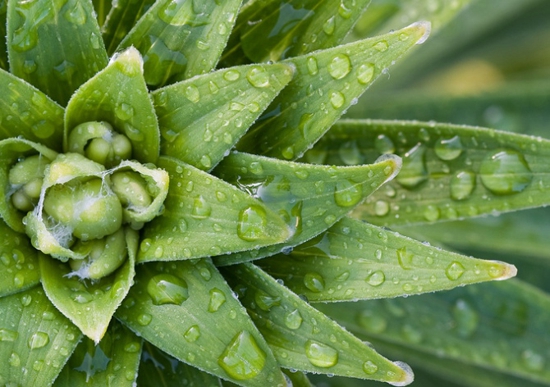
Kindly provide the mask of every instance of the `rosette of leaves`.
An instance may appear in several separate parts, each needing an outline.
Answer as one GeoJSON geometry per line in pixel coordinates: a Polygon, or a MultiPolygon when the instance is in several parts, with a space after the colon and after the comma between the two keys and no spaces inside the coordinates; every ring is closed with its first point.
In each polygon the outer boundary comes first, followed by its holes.
{"type": "MultiPolygon", "coordinates": [[[[369,1],[217,1],[167,0],[149,1],[10,0],[0,3],[6,50],[0,50],[0,152],[1,228],[0,327],[1,385],[175,385],[310,386],[307,373],[320,373],[406,385],[413,381],[412,369],[402,361],[390,361],[329,317],[343,317],[339,309],[310,303],[385,299],[429,292],[515,276],[515,267],[498,261],[483,261],[418,242],[375,224],[388,213],[403,224],[452,216],[463,217],[542,204],[535,188],[547,183],[541,171],[548,146],[543,140],[516,150],[514,142],[532,140],[482,129],[437,125],[338,120],[372,83],[409,50],[426,40],[431,24],[420,21],[375,37],[342,43],[368,5],[369,1]],[[436,170],[446,177],[440,182],[450,189],[452,201],[432,185],[436,170]],[[433,192],[416,201],[412,191],[433,192]]],[[[468,303],[455,306],[460,335],[471,336],[473,314],[468,303]]],[[[359,316],[379,333],[386,331],[386,315],[364,312],[359,316]]],[[[436,19],[442,24],[462,8],[458,3],[436,19]]],[[[403,317],[401,305],[387,304],[388,313],[403,317]]],[[[417,338],[415,326],[404,325],[406,338],[417,338]]],[[[379,12],[372,15],[379,22],[388,15],[379,12]]]]}

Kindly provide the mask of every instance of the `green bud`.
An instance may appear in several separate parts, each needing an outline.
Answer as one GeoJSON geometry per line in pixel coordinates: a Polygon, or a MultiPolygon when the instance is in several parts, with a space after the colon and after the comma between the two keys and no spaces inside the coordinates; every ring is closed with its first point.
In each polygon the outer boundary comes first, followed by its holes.
{"type": "Polygon", "coordinates": [[[123,206],[132,209],[137,210],[144,209],[150,205],[152,201],[151,197],[147,189],[147,184],[143,178],[141,177],[139,173],[131,171],[123,171],[119,172],[116,172],[111,175],[112,188],[119,198],[123,206]]]}
{"type": "Polygon", "coordinates": [[[34,155],[25,158],[17,163],[10,169],[8,178],[9,182],[12,187],[17,187],[16,191],[11,196],[11,200],[14,207],[19,210],[25,212],[31,211],[37,203],[42,187],[44,173],[46,168],[51,161],[42,155],[34,155]]]}

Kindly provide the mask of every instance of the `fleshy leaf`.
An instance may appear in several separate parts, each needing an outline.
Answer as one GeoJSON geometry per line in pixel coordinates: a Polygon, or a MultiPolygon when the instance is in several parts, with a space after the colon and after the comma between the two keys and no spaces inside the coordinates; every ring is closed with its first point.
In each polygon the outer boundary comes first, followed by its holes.
{"type": "Polygon", "coordinates": [[[282,254],[257,261],[259,266],[273,276],[284,281],[285,285],[296,293],[305,295],[310,302],[352,301],[359,299],[387,298],[442,290],[484,281],[507,279],[516,275],[516,267],[502,262],[480,260],[445,251],[366,223],[354,219],[344,218],[324,233],[302,245],[298,246],[288,255],[282,254]]]}
{"type": "Polygon", "coordinates": [[[130,387],[135,386],[141,354],[142,340],[133,333],[115,320],[110,325],[108,330],[98,345],[85,337],[79,344],[56,380],[53,387],[91,386],[111,386],[130,387]]]}
{"type": "Polygon", "coordinates": [[[0,69],[0,85],[3,95],[0,101],[0,139],[21,136],[32,141],[36,141],[57,151],[61,151],[62,130],[64,109],[50,99],[44,94],[31,85],[19,78],[7,72],[0,69]]]}
{"type": "Polygon", "coordinates": [[[253,260],[275,254],[306,241],[326,230],[378,188],[386,181],[393,178],[400,166],[400,159],[388,156],[375,164],[341,168],[298,163],[285,161],[242,153],[232,153],[221,162],[215,172],[226,181],[233,184],[266,204],[269,208],[282,216],[294,232],[292,237],[285,242],[276,244],[258,250],[217,257],[214,262],[218,265],[225,265],[253,260]]]}
{"type": "Polygon", "coordinates": [[[137,50],[131,48],[117,55],[107,67],[79,88],[71,98],[66,110],[64,148],[68,147],[67,141],[72,130],[79,124],[96,121],[105,121],[112,125],[115,131],[125,135],[130,141],[132,145],[133,158],[143,163],[150,162],[155,163],[159,155],[160,139],[158,125],[153,106],[148,94],[147,88],[143,78],[143,62],[137,50]]]}
{"type": "Polygon", "coordinates": [[[149,263],[137,266],[136,283],[132,288],[128,297],[116,314],[117,318],[146,340],[183,362],[225,379],[233,381],[242,386],[286,386],[283,376],[269,348],[243,308],[234,297],[231,290],[209,259],[194,261],[184,261],[161,263],[149,263]]]}
{"type": "Polygon", "coordinates": [[[211,170],[235,144],[286,84],[291,80],[293,72],[291,66],[280,64],[235,67],[207,74],[160,89],[152,93],[163,141],[160,152],[164,155],[174,157],[203,170],[211,170]]]}
{"type": "Polygon", "coordinates": [[[108,60],[91,1],[70,0],[53,4],[50,0],[24,1],[8,0],[7,44],[11,73],[31,83],[64,107],[74,91],[97,72],[107,65],[108,60]]]}
{"type": "Polygon", "coordinates": [[[471,217],[550,204],[547,192],[550,182],[547,166],[550,162],[550,141],[538,138],[487,129],[443,124],[402,121],[353,121],[342,121],[333,127],[328,135],[304,156],[304,160],[340,165],[351,165],[370,161],[385,153],[395,153],[403,157],[403,166],[398,176],[384,189],[369,197],[365,204],[357,208],[352,215],[380,225],[401,225],[471,217]]]}
{"type": "Polygon", "coordinates": [[[38,270],[38,253],[30,244],[27,238],[8,227],[3,220],[0,220],[0,233],[3,241],[0,245],[0,266],[2,273],[0,277],[0,297],[19,292],[29,288],[38,284],[40,280],[40,274],[38,270]]]}
{"type": "Polygon", "coordinates": [[[158,87],[197,75],[206,73],[215,68],[235,21],[236,14],[241,4],[241,0],[229,0],[222,2],[210,2],[161,0],[154,3],[121,42],[117,51],[134,45],[144,56],[145,78],[148,85],[158,87]]]}
{"type": "Polygon", "coordinates": [[[290,235],[290,229],[279,215],[267,206],[231,185],[202,171],[173,158],[161,157],[157,165],[170,173],[170,186],[163,213],[145,226],[137,262],[168,260],[176,260],[205,257],[220,254],[253,249],[285,241],[290,235]]]}
{"type": "Polygon", "coordinates": [[[391,382],[400,385],[406,385],[412,382],[413,375],[408,366],[401,366],[381,356],[367,344],[355,337],[340,326],[312,307],[260,269],[250,263],[246,263],[221,271],[232,287],[238,292],[239,299],[272,349],[278,362],[282,367],[317,373],[325,373],[365,379],[371,379],[391,382]]]}
{"type": "Polygon", "coordinates": [[[47,299],[41,287],[36,287],[24,292],[6,297],[0,299],[0,350],[0,358],[4,360],[0,370],[0,382],[4,385],[35,386],[48,386],[52,384],[76,346],[81,336],[79,330],[66,319],[47,299]]]}
{"type": "Polygon", "coordinates": [[[423,42],[429,33],[429,23],[417,23],[392,33],[378,37],[364,40],[290,59],[282,63],[292,63],[296,68],[296,74],[293,80],[278,96],[259,120],[237,145],[239,150],[290,160],[298,158],[318,140],[330,127],[356,100],[378,76],[387,72],[387,68],[398,58],[413,46],[423,42]]]}
{"type": "Polygon", "coordinates": [[[55,306],[66,316],[88,337],[97,344],[104,335],[114,312],[128,293],[134,276],[135,253],[137,249],[138,235],[136,231],[126,229],[126,237],[128,253],[127,261],[111,275],[93,282],[80,280],[71,275],[71,269],[67,263],[62,263],[50,257],[40,256],[40,268],[43,287],[48,297],[55,306]]]}
{"type": "Polygon", "coordinates": [[[549,341],[547,333],[548,312],[550,308],[550,299],[547,294],[518,280],[513,280],[500,283],[483,284],[414,297],[379,300],[349,304],[318,304],[319,310],[334,316],[348,328],[365,339],[392,344],[451,361],[458,367],[461,363],[537,382],[546,385],[550,384],[550,370],[547,366],[549,341]]]}
{"type": "Polygon", "coordinates": [[[112,55],[117,47],[123,39],[141,17],[154,2],[154,0],[139,0],[139,2],[135,0],[120,0],[110,8],[105,22],[102,28],[103,39],[105,43],[108,54],[112,55]]]}
{"type": "Polygon", "coordinates": [[[143,386],[172,387],[222,387],[221,382],[219,378],[179,361],[173,357],[163,352],[156,347],[147,342],[144,345],[144,349],[140,366],[138,378],[138,385],[143,386]]]}
{"type": "Polygon", "coordinates": [[[241,10],[227,47],[222,58],[224,63],[233,63],[241,61],[246,57],[255,62],[276,61],[318,50],[335,46],[341,42],[367,7],[369,1],[365,0],[346,2],[308,0],[297,3],[284,2],[280,0],[271,0],[267,1],[248,1],[241,10]]]}

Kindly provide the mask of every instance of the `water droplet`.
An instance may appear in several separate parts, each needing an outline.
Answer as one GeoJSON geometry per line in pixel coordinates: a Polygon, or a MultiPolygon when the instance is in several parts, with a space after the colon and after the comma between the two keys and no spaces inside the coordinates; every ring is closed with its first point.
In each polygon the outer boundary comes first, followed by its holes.
{"type": "Polygon", "coordinates": [[[451,179],[450,184],[450,188],[451,198],[454,200],[464,200],[468,198],[474,190],[476,182],[476,177],[474,173],[470,171],[458,171],[451,179]]]}
{"type": "Polygon", "coordinates": [[[74,3],[73,1],[73,7],[69,8],[64,14],[65,19],[72,23],[76,24],[77,25],[82,25],[86,23],[87,17],[86,13],[82,5],[79,1],[75,1],[74,3]]]}
{"type": "Polygon", "coordinates": [[[125,122],[124,127],[124,132],[129,139],[133,141],[139,142],[143,141],[145,137],[143,132],[139,129],[125,122]]]}
{"type": "Polygon", "coordinates": [[[415,187],[428,179],[428,175],[424,159],[425,147],[419,143],[403,155],[403,166],[396,179],[401,186],[410,189],[415,187]]]}
{"type": "Polygon", "coordinates": [[[100,38],[94,33],[92,33],[90,37],[90,43],[93,49],[100,49],[101,45],[100,44],[100,38]]]}
{"type": "Polygon", "coordinates": [[[197,103],[200,99],[200,92],[197,86],[193,85],[190,85],[185,88],[184,93],[188,100],[194,103],[197,103]]]}
{"type": "Polygon", "coordinates": [[[36,349],[41,348],[45,346],[49,343],[50,339],[47,333],[43,332],[34,332],[36,333],[32,334],[27,343],[29,348],[32,349],[36,349]]]}
{"type": "Polygon", "coordinates": [[[269,73],[263,67],[255,66],[248,71],[246,75],[247,79],[253,87],[264,88],[270,86],[269,73]]]}
{"type": "Polygon", "coordinates": [[[375,334],[384,332],[386,329],[388,324],[385,318],[375,311],[374,310],[366,309],[361,312],[358,316],[358,320],[359,324],[369,332],[375,334]]]}
{"type": "Polygon", "coordinates": [[[194,27],[195,26],[200,26],[208,24],[208,15],[196,12],[194,8],[194,1],[178,0],[166,1],[163,6],[158,11],[158,17],[164,22],[174,26],[182,26],[186,25],[194,27]]]}
{"type": "Polygon", "coordinates": [[[445,160],[453,160],[460,156],[463,150],[463,147],[459,137],[455,136],[449,139],[444,139],[442,138],[435,142],[434,150],[436,154],[440,159],[445,160]]]}
{"type": "Polygon", "coordinates": [[[265,292],[261,290],[257,290],[255,294],[254,301],[255,299],[256,304],[261,310],[268,311],[274,306],[279,306],[281,301],[280,297],[276,297],[272,296],[265,292]]]}
{"type": "Polygon", "coordinates": [[[243,331],[235,336],[218,359],[218,363],[230,377],[239,380],[246,380],[251,379],[258,375],[264,368],[266,360],[266,354],[258,345],[253,336],[247,331],[243,331]]]}
{"type": "Polygon", "coordinates": [[[337,364],[338,360],[338,352],[333,348],[325,344],[312,340],[308,340],[305,344],[305,349],[306,355],[311,364],[318,367],[325,368],[331,367],[337,364]]]}
{"type": "Polygon", "coordinates": [[[460,262],[454,261],[447,267],[445,272],[447,277],[451,280],[457,280],[462,276],[465,271],[464,267],[460,262]]]}
{"type": "Polygon", "coordinates": [[[363,370],[366,374],[371,375],[377,372],[378,370],[378,366],[371,361],[369,360],[363,363],[363,370]]]}
{"type": "Polygon", "coordinates": [[[406,341],[411,342],[409,343],[417,344],[421,342],[423,337],[421,332],[411,325],[409,324],[405,324],[402,328],[402,333],[406,341]]]}
{"type": "Polygon", "coordinates": [[[238,80],[240,77],[240,72],[236,70],[232,69],[225,72],[223,76],[224,79],[231,82],[234,81],[238,80]]]}
{"type": "Polygon", "coordinates": [[[91,302],[93,299],[93,295],[86,291],[76,291],[71,294],[71,297],[74,302],[81,304],[85,304],[91,302]]]}
{"type": "Polygon", "coordinates": [[[205,281],[209,281],[211,279],[212,275],[211,271],[207,268],[205,267],[203,267],[199,269],[199,273],[201,276],[205,281]]]}
{"type": "Polygon", "coordinates": [[[23,64],[23,72],[25,72],[27,74],[31,74],[35,72],[37,68],[37,65],[35,61],[31,59],[27,59],[29,60],[25,60],[23,64]]]}
{"type": "Polygon", "coordinates": [[[200,160],[200,163],[203,167],[208,169],[209,168],[212,166],[212,162],[210,157],[207,155],[203,155],[200,160]]]}
{"type": "Polygon", "coordinates": [[[502,195],[507,195],[521,192],[531,183],[533,176],[528,164],[522,154],[512,150],[498,150],[483,160],[480,166],[480,175],[483,185],[490,191],[495,194],[502,195]]]}
{"type": "Polygon", "coordinates": [[[285,317],[285,325],[290,329],[294,330],[299,329],[302,324],[303,319],[298,309],[296,309],[293,311],[288,313],[285,317]]]}
{"type": "Polygon", "coordinates": [[[19,367],[21,363],[21,362],[20,358],[18,354],[14,352],[12,352],[8,361],[9,365],[13,367],[19,367]]]}
{"type": "Polygon", "coordinates": [[[545,360],[543,356],[530,349],[526,349],[521,353],[521,357],[522,361],[527,368],[534,371],[540,371],[544,370],[545,366],[545,360]]]}
{"type": "Polygon", "coordinates": [[[413,268],[413,262],[414,254],[407,252],[407,251],[406,247],[402,247],[396,251],[399,264],[403,269],[408,270],[413,268]]]}
{"type": "Polygon", "coordinates": [[[46,139],[50,137],[54,134],[55,130],[56,129],[54,124],[50,121],[46,120],[41,120],[37,122],[31,127],[31,129],[34,135],[41,139],[46,139]]]}
{"type": "Polygon", "coordinates": [[[393,142],[388,136],[381,134],[380,133],[375,140],[374,144],[377,151],[382,154],[388,154],[395,153],[395,146],[393,142]]]}
{"type": "Polygon", "coordinates": [[[386,201],[380,200],[378,200],[374,205],[374,211],[377,216],[384,216],[388,214],[389,210],[389,205],[386,201]]]}
{"type": "Polygon", "coordinates": [[[337,91],[333,91],[330,95],[330,101],[332,105],[335,109],[339,109],[340,108],[344,105],[345,101],[345,97],[344,96],[341,92],[337,91]]]}
{"type": "Polygon", "coordinates": [[[212,210],[210,205],[201,195],[194,199],[194,205],[192,211],[192,217],[196,219],[204,219],[208,218],[211,214],[211,210],[212,210]]]}
{"type": "Polygon", "coordinates": [[[471,337],[476,330],[478,326],[479,322],[479,315],[475,309],[470,303],[463,299],[458,299],[455,303],[452,308],[452,312],[454,319],[456,323],[456,332],[459,336],[463,338],[467,338],[471,337]]]}
{"type": "Polygon", "coordinates": [[[293,159],[295,154],[294,148],[292,146],[288,146],[281,151],[282,156],[286,159],[289,160],[293,159]]]}
{"type": "Polygon", "coordinates": [[[313,292],[318,293],[324,290],[325,286],[325,282],[323,277],[319,274],[314,272],[309,272],[304,275],[304,279],[303,280],[304,284],[309,290],[313,292]]]}
{"type": "Polygon", "coordinates": [[[218,311],[221,306],[226,302],[226,297],[223,291],[220,290],[216,288],[214,288],[210,290],[210,298],[208,307],[208,311],[212,313],[218,311]]]}
{"type": "Polygon", "coordinates": [[[136,342],[129,342],[131,343],[127,343],[124,347],[124,351],[130,353],[137,353],[140,349],[141,348],[140,343],[136,342]]]}
{"type": "Polygon", "coordinates": [[[307,59],[306,64],[309,74],[312,75],[312,76],[317,74],[318,72],[318,68],[317,59],[314,57],[310,57],[308,58],[307,59]]]}
{"type": "Polygon", "coordinates": [[[198,325],[192,325],[184,334],[184,338],[189,342],[195,342],[200,336],[200,329],[198,325]]]}
{"type": "Polygon", "coordinates": [[[42,370],[44,365],[44,361],[39,360],[35,360],[37,361],[34,361],[33,366],[32,365],[33,370],[37,371],[41,371],[42,370]]]}
{"type": "Polygon", "coordinates": [[[334,56],[328,65],[328,71],[331,76],[335,79],[341,79],[350,73],[352,67],[350,59],[348,55],[344,54],[339,54],[334,56]]]}
{"type": "Polygon", "coordinates": [[[267,218],[265,211],[261,206],[253,205],[246,208],[239,213],[239,219],[237,227],[237,235],[242,239],[246,241],[255,241],[266,236],[267,218]]]}
{"type": "Polygon", "coordinates": [[[188,299],[188,285],[184,280],[168,273],[163,273],[153,276],[148,282],[147,287],[147,291],[152,300],[154,305],[161,305],[168,304],[181,305],[184,301],[188,299]]]}
{"type": "Polygon", "coordinates": [[[146,313],[138,316],[137,321],[140,325],[145,326],[149,325],[152,320],[152,315],[146,313]]]}
{"type": "Polygon", "coordinates": [[[375,49],[380,52],[384,52],[388,50],[389,46],[387,41],[378,41],[374,46],[375,49]]]}
{"type": "Polygon", "coordinates": [[[385,281],[385,276],[383,272],[379,270],[377,270],[368,276],[366,280],[369,285],[376,287],[382,285],[385,281]]]}
{"type": "Polygon", "coordinates": [[[375,65],[372,63],[367,63],[359,66],[357,70],[356,76],[359,83],[363,84],[367,84],[371,82],[374,76],[375,69],[375,65]]]}
{"type": "Polygon", "coordinates": [[[363,198],[363,193],[362,186],[349,180],[342,180],[337,182],[335,187],[334,194],[334,199],[337,205],[343,207],[350,207],[355,205],[360,202],[363,198]]]}
{"type": "Polygon", "coordinates": [[[13,281],[14,286],[18,288],[22,288],[24,286],[25,282],[25,278],[23,273],[19,272],[14,276],[13,281]]]}
{"type": "Polygon", "coordinates": [[[12,342],[16,340],[18,336],[18,332],[3,328],[0,328],[0,342],[12,342]]]}
{"type": "Polygon", "coordinates": [[[430,222],[433,222],[439,219],[440,215],[440,211],[439,208],[433,205],[428,205],[424,210],[423,214],[425,219],[430,222]]]}

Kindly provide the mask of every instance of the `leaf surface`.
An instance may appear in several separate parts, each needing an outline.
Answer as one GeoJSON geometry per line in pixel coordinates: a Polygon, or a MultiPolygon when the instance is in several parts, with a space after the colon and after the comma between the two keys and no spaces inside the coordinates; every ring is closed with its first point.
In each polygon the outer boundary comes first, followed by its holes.
{"type": "Polygon", "coordinates": [[[423,42],[429,33],[429,23],[417,23],[393,33],[289,59],[282,63],[292,63],[296,68],[296,74],[293,80],[278,96],[259,120],[241,140],[237,146],[238,150],[289,160],[293,160],[299,157],[318,140],[345,111],[368,87],[378,77],[398,58],[413,46],[423,42]]]}
{"type": "Polygon", "coordinates": [[[91,1],[70,0],[53,4],[50,0],[41,0],[30,2],[8,0],[7,46],[11,73],[31,83],[61,105],[65,106],[74,91],[97,72],[107,65],[108,60],[91,1]]]}
{"type": "Polygon", "coordinates": [[[354,301],[360,299],[390,298],[448,289],[478,282],[507,279],[516,275],[516,267],[502,262],[479,260],[436,248],[373,225],[349,218],[345,218],[317,237],[295,248],[287,255],[281,254],[258,261],[259,266],[273,276],[283,281],[287,287],[298,294],[305,295],[310,302],[354,301]]]}
{"type": "Polygon", "coordinates": [[[412,382],[413,373],[383,357],[365,343],[355,337],[304,301],[257,267],[249,263],[221,270],[225,277],[237,292],[240,300],[272,349],[281,367],[316,373],[328,373],[337,375],[407,384],[412,382]]]}
{"type": "Polygon", "coordinates": [[[163,263],[148,263],[138,266],[135,284],[132,288],[128,297],[116,314],[117,318],[146,340],[179,360],[205,371],[243,386],[286,386],[283,376],[268,346],[249,318],[244,309],[233,296],[231,290],[209,259],[193,261],[182,261],[163,263]]]}
{"type": "Polygon", "coordinates": [[[81,336],[81,332],[50,303],[41,287],[38,286],[18,294],[0,298],[0,352],[0,358],[4,360],[0,372],[0,383],[4,385],[45,386],[51,385],[77,345],[81,336]]]}
{"type": "MultiPolygon", "coordinates": [[[[0,4],[0,36],[4,37],[6,36],[7,8],[7,2],[3,0],[0,4]]],[[[4,39],[0,39],[0,68],[7,71],[9,67],[7,51],[6,40],[4,39]]]]}
{"type": "Polygon", "coordinates": [[[290,66],[281,64],[235,67],[198,76],[155,91],[152,95],[163,140],[161,151],[163,155],[175,157],[202,170],[211,170],[235,144],[281,90],[291,80],[293,72],[290,66]]]}
{"type": "Polygon", "coordinates": [[[392,157],[381,160],[376,164],[342,168],[298,163],[235,152],[222,160],[215,172],[218,176],[258,199],[284,219],[293,232],[292,237],[286,241],[257,250],[216,257],[214,262],[218,265],[225,265],[257,259],[275,254],[306,241],[326,230],[385,182],[393,178],[400,166],[400,160],[392,157]]]}

